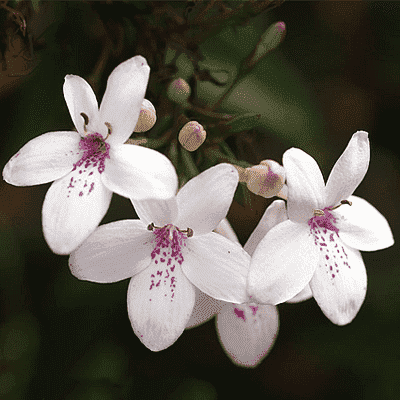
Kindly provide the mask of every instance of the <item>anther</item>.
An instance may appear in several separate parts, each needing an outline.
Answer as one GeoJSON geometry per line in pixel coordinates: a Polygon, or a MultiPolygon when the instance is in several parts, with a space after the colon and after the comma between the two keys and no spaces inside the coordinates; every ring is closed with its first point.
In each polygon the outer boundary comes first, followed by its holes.
{"type": "Polygon", "coordinates": [[[324,216],[325,214],[323,210],[318,209],[314,209],[313,212],[314,216],[324,216]]]}
{"type": "Polygon", "coordinates": [[[351,206],[352,204],[353,203],[347,200],[341,200],[340,204],[334,207],[329,208],[329,210],[334,210],[338,208],[342,205],[345,205],[346,204],[351,206]]]}
{"type": "Polygon", "coordinates": [[[110,123],[107,122],[103,123],[107,126],[108,130],[108,132],[107,137],[103,140],[107,140],[107,138],[111,135],[112,131],[112,128],[110,123]]]}
{"type": "Polygon", "coordinates": [[[82,113],[79,114],[83,117],[84,121],[84,131],[86,134],[87,130],[86,127],[89,123],[89,119],[87,115],[86,114],[82,112],[82,113]]]}

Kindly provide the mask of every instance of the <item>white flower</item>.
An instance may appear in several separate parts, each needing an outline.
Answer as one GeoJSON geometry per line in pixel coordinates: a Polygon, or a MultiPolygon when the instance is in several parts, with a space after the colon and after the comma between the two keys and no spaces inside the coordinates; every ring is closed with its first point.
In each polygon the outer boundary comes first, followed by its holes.
{"type": "Polygon", "coordinates": [[[154,351],[162,350],[174,343],[184,330],[193,310],[195,299],[195,286],[210,296],[221,300],[239,303],[247,301],[246,286],[250,257],[240,246],[212,231],[227,214],[238,182],[238,174],[235,168],[228,164],[220,164],[205,171],[188,182],[181,189],[175,197],[165,200],[154,199],[132,202],[141,220],[124,220],[100,226],[70,257],[70,267],[73,274],[80,279],[96,282],[113,282],[132,277],[129,286],[127,299],[129,317],[134,331],[145,346],[154,351]]]}
{"type": "Polygon", "coordinates": [[[174,195],[177,187],[177,175],[170,161],[163,155],[153,150],[133,145],[124,144],[134,130],[137,123],[149,77],[150,69],[143,57],[135,56],[116,67],[109,77],[105,93],[99,110],[95,95],[91,87],[83,78],[73,75],[65,76],[64,95],[71,117],[78,132],[72,131],[63,131],[46,133],[30,141],[8,162],[3,171],[4,180],[11,184],[18,186],[36,185],[54,181],[46,195],[43,206],[43,229],[46,240],[50,247],[55,253],[68,254],[78,246],[96,228],[107,211],[111,200],[112,192],[131,198],[166,198],[174,195]]]}
{"type": "Polygon", "coordinates": [[[270,230],[257,247],[252,258],[249,276],[249,294],[261,303],[278,304],[293,298],[301,292],[307,298],[307,285],[309,284],[313,295],[325,315],[335,324],[342,325],[349,323],[355,317],[365,298],[367,283],[365,267],[359,250],[370,251],[386,248],[394,243],[390,228],[385,218],[371,205],[364,200],[351,195],[364,177],[368,167],[370,150],[367,132],[359,131],[354,134],[347,147],[333,168],[325,187],[322,174],[314,159],[301,150],[293,148],[284,153],[283,162],[286,172],[288,191],[288,200],[287,204],[289,220],[282,222],[270,230]]]}

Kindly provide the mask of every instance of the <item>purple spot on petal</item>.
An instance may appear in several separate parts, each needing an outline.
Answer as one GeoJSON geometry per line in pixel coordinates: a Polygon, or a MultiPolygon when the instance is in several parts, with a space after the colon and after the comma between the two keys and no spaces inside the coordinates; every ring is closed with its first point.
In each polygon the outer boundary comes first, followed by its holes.
{"type": "Polygon", "coordinates": [[[243,321],[247,321],[246,320],[243,310],[237,309],[239,308],[234,308],[234,312],[238,318],[244,319],[243,320],[243,321]]]}

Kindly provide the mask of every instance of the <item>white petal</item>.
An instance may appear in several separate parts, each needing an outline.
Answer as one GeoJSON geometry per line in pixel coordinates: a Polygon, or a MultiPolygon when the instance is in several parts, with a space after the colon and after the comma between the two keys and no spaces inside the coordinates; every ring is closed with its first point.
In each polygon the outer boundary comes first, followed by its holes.
{"type": "Polygon", "coordinates": [[[46,133],[35,138],[24,145],[8,162],[4,168],[3,173],[3,178],[7,183],[18,186],[25,186],[41,184],[53,181],[66,175],[72,170],[73,166],[80,158],[79,144],[81,137],[77,132],[60,131],[46,133]]]}
{"type": "Polygon", "coordinates": [[[163,263],[156,264],[152,262],[149,267],[131,279],[128,290],[128,313],[134,332],[145,346],[153,351],[159,351],[165,349],[173,344],[183,332],[193,310],[195,299],[195,291],[193,285],[188,281],[178,264],[173,268],[163,263]]]}
{"type": "Polygon", "coordinates": [[[46,195],[43,206],[42,215],[43,229],[45,238],[52,251],[58,254],[69,254],[74,250],[92,233],[106,213],[111,200],[112,192],[103,185],[100,179],[100,174],[96,168],[82,169],[77,168],[65,177],[54,182],[50,187],[46,195]]]}
{"type": "Polygon", "coordinates": [[[288,219],[287,214],[285,202],[282,200],[276,200],[272,203],[271,203],[264,213],[258,224],[250,236],[245,245],[244,248],[251,256],[260,242],[271,228],[280,223],[288,219]]]}
{"type": "Polygon", "coordinates": [[[214,232],[218,233],[230,240],[234,242],[239,243],[239,241],[232,227],[229,222],[225,217],[224,219],[222,219],[218,225],[214,230],[214,232]]]}
{"type": "Polygon", "coordinates": [[[239,244],[233,242],[214,232],[207,234],[188,238],[186,242],[186,246],[183,250],[184,260],[182,264],[182,268],[185,274],[190,281],[201,290],[210,296],[217,299],[231,302],[242,303],[247,300],[246,287],[246,280],[248,273],[250,257],[239,244]]]}
{"type": "Polygon", "coordinates": [[[266,305],[259,305],[237,304],[227,303],[217,316],[216,321],[217,332],[222,346],[232,361],[240,366],[253,367],[260,363],[270,351],[277,336],[279,321],[278,311],[276,306],[266,305]]]}
{"type": "Polygon", "coordinates": [[[99,121],[111,123],[112,132],[108,140],[109,144],[121,144],[125,142],[134,131],[140,113],[141,107],[145,94],[150,72],[150,68],[147,63],[146,59],[141,56],[135,56],[120,64],[113,70],[108,79],[106,89],[100,107],[100,112],[99,121]]]}
{"type": "Polygon", "coordinates": [[[163,199],[173,197],[176,193],[178,184],[178,180],[175,169],[167,157],[157,151],[135,145],[124,144],[122,145],[115,145],[110,147],[110,158],[107,163],[102,179],[103,183],[112,191],[122,196],[139,200],[150,198],[154,198],[163,199]]]}
{"type": "Polygon", "coordinates": [[[192,179],[183,186],[177,194],[178,208],[178,219],[175,226],[182,227],[189,227],[194,230],[194,235],[200,235],[211,232],[227,214],[232,202],[239,178],[237,170],[231,164],[222,163],[208,169],[192,179]]]}
{"type": "Polygon", "coordinates": [[[249,294],[256,302],[275,305],[286,301],[292,298],[302,290],[308,284],[312,277],[319,260],[318,250],[314,243],[314,240],[309,231],[308,225],[295,223],[289,220],[281,223],[272,228],[258,245],[252,257],[248,281],[248,290],[249,294]]]}
{"type": "Polygon", "coordinates": [[[314,297],[324,314],[334,323],[338,325],[344,325],[351,322],[358,312],[365,298],[367,286],[367,277],[365,267],[361,255],[359,251],[348,247],[337,238],[334,243],[339,247],[333,249],[333,244],[330,245],[329,259],[326,259],[327,253],[322,251],[320,257],[320,262],[310,283],[310,286],[314,297]],[[335,253],[337,248],[340,249],[339,253],[335,253]]]}
{"type": "Polygon", "coordinates": [[[223,306],[226,302],[219,300],[213,298],[209,296],[196,287],[195,288],[196,295],[195,304],[191,316],[186,326],[186,329],[195,327],[200,325],[206,322],[219,312],[223,306]]]}
{"type": "Polygon", "coordinates": [[[352,137],[348,145],[340,157],[335,164],[329,176],[326,186],[326,206],[334,206],[340,203],[341,200],[347,199],[355,190],[364,178],[368,168],[370,157],[370,149],[368,137],[368,133],[364,131],[357,131],[352,137]]]}
{"type": "Polygon", "coordinates": [[[285,169],[288,189],[288,202],[287,206],[289,219],[295,222],[307,222],[313,215],[313,210],[324,207],[325,203],[325,187],[322,174],[318,165],[314,159],[306,153],[299,149],[291,148],[284,153],[283,158],[283,165],[285,169]]]}
{"type": "Polygon", "coordinates": [[[155,199],[135,200],[131,199],[132,204],[134,207],[137,214],[142,222],[147,226],[153,222],[155,226],[161,227],[167,224],[173,223],[173,222],[177,217],[178,213],[178,209],[176,196],[166,199],[155,199]]]}
{"type": "Polygon", "coordinates": [[[352,206],[345,205],[333,211],[335,217],[338,217],[336,225],[339,230],[339,235],[345,244],[353,248],[365,251],[373,251],[383,249],[393,245],[394,241],[392,233],[388,223],[384,216],[374,207],[365,200],[356,196],[350,196],[349,200],[352,202],[352,206]]]}
{"type": "Polygon", "coordinates": [[[289,303],[296,303],[304,301],[309,299],[313,297],[311,289],[309,283],[302,291],[295,296],[286,302],[289,303]]]}
{"type": "Polygon", "coordinates": [[[85,79],[75,75],[66,75],[63,87],[64,97],[75,127],[82,137],[85,135],[84,128],[84,119],[81,115],[81,113],[85,113],[89,119],[89,122],[87,126],[87,131],[94,131],[97,124],[98,114],[98,105],[96,97],[91,87],[85,79]]]}
{"type": "Polygon", "coordinates": [[[125,279],[130,278],[149,266],[151,259],[151,253],[154,247],[151,242],[153,239],[153,234],[147,230],[146,226],[140,220],[123,220],[100,226],[72,253],[69,260],[69,264],[72,274],[79,279],[84,280],[101,283],[107,283],[116,282],[125,279]]]}

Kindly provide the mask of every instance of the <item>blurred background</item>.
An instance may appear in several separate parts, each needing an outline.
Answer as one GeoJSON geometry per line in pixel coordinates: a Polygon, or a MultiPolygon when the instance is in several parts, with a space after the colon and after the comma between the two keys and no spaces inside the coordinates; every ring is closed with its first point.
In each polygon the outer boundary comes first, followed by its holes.
{"type": "MultiPolygon", "coordinates": [[[[270,2],[260,1],[250,6],[238,1],[140,2],[115,1],[75,2],[0,2],[1,59],[0,82],[1,135],[0,168],[29,140],[45,132],[74,129],[61,91],[66,73],[85,77],[101,101],[108,75],[121,62],[137,54],[145,56],[152,70],[146,97],[157,107],[156,137],[165,129],[174,129],[170,140],[160,151],[168,152],[181,126],[173,125],[180,114],[209,126],[207,140],[218,134],[218,124],[209,111],[216,104],[215,112],[237,115],[249,113],[261,114],[257,125],[229,137],[225,142],[238,159],[254,165],[267,158],[281,162],[283,152],[292,146],[302,148],[318,161],[325,178],[356,130],[367,130],[371,145],[371,160],[368,173],[355,194],[367,200],[387,218],[395,238],[399,237],[400,183],[398,124],[400,108],[400,2],[270,2]],[[240,75],[242,62],[251,53],[263,32],[274,22],[285,21],[287,33],[281,44],[259,61],[249,73],[240,75]],[[170,81],[178,77],[186,80],[191,88],[190,109],[175,102],[166,94],[170,81]],[[216,29],[206,29],[199,21],[215,18],[216,29]],[[242,5],[236,17],[226,21],[223,16],[242,5]]],[[[112,284],[97,284],[78,280],[68,271],[68,257],[52,254],[44,240],[41,225],[41,207],[49,184],[32,187],[14,187],[0,180],[0,399],[229,399],[257,397],[272,399],[399,399],[400,353],[400,290],[399,247],[396,242],[391,248],[363,255],[369,279],[366,299],[355,320],[347,326],[337,327],[325,317],[313,299],[297,304],[279,304],[280,328],[274,347],[258,368],[248,369],[234,365],[221,347],[213,319],[196,328],[185,331],[173,346],[159,353],[150,352],[131,330],[126,308],[128,280],[112,284]]],[[[235,198],[228,217],[243,245],[271,201],[247,192],[235,198]]],[[[114,194],[109,210],[102,223],[137,217],[129,201],[114,194]]],[[[200,147],[192,157],[201,171],[205,154],[200,147]]],[[[185,165],[177,163],[181,179],[185,180],[185,165]]]]}

